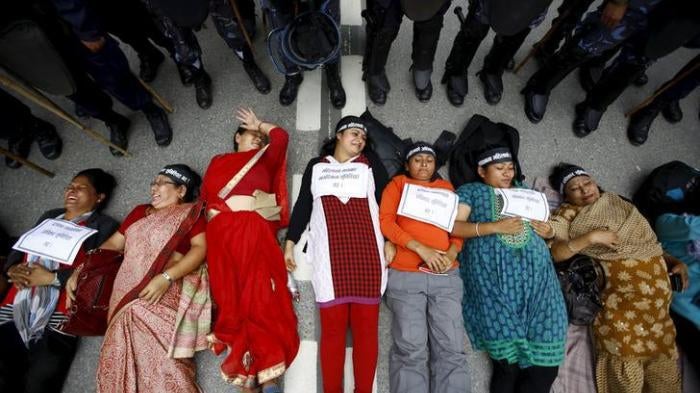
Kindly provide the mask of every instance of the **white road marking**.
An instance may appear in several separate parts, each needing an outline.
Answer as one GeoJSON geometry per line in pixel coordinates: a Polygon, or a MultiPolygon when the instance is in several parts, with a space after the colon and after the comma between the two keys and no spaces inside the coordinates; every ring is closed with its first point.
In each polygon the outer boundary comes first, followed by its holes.
{"type": "Polygon", "coordinates": [[[322,79],[321,68],[315,70],[304,72],[304,80],[300,86],[296,102],[296,129],[300,131],[319,131],[321,124],[321,87],[322,79]]]}
{"type": "Polygon", "coordinates": [[[300,347],[297,356],[284,375],[284,390],[288,393],[317,393],[317,376],[318,354],[318,342],[310,340],[301,340],[300,347]]]}
{"type": "Polygon", "coordinates": [[[357,26],[361,26],[363,22],[361,17],[362,5],[362,0],[339,0],[340,4],[341,25],[357,26]]]}
{"type": "Polygon", "coordinates": [[[356,55],[342,56],[341,63],[341,73],[343,86],[346,92],[347,98],[346,106],[342,110],[342,116],[352,115],[357,116],[361,115],[366,109],[365,85],[361,78],[362,76],[362,56],[356,55]]]}

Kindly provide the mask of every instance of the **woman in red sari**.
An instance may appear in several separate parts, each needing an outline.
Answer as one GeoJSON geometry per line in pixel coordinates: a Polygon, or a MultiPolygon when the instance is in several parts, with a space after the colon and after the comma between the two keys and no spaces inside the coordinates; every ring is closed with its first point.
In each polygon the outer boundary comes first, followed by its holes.
{"type": "Polygon", "coordinates": [[[218,155],[213,158],[205,174],[202,189],[202,198],[207,204],[208,263],[211,274],[211,292],[216,308],[212,333],[209,338],[215,353],[219,354],[226,349],[230,351],[220,367],[225,381],[249,390],[262,386],[263,393],[281,393],[277,381],[295,357],[299,346],[296,318],[287,285],[287,275],[282,252],[275,235],[277,230],[287,225],[288,218],[285,164],[288,135],[280,126],[259,120],[251,109],[239,109],[236,118],[242,123],[234,135],[234,152],[218,155]]]}
{"type": "MultiPolygon", "coordinates": [[[[201,204],[194,204],[200,180],[198,175],[186,165],[179,164],[165,166],[150,185],[151,204],[139,205],[131,211],[118,230],[99,248],[124,252],[124,259],[115,278],[108,315],[109,323],[102,346],[97,373],[97,393],[134,393],[138,392],[169,393],[201,393],[195,377],[196,366],[191,358],[196,350],[206,349],[206,339],[211,319],[207,274],[203,264],[206,253],[205,222],[201,212],[201,204]]],[[[72,294],[76,272],[67,286],[72,294]]]]}

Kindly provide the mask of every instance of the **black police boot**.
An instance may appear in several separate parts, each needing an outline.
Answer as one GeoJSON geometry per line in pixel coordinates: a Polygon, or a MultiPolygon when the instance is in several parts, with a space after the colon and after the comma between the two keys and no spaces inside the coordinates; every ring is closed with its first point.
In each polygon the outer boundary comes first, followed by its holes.
{"type": "Polygon", "coordinates": [[[158,69],[163,62],[165,57],[158,49],[151,45],[151,47],[147,52],[137,53],[140,60],[139,69],[139,76],[143,81],[148,82],[152,82],[156,78],[158,69]]]}
{"type": "Polygon", "coordinates": [[[285,82],[279,94],[279,100],[280,104],[284,106],[288,106],[292,104],[296,99],[298,92],[299,87],[303,80],[303,72],[298,73],[293,75],[287,75],[285,78],[285,82]]]}
{"type": "Polygon", "coordinates": [[[662,113],[665,119],[670,123],[677,123],[681,121],[683,117],[683,113],[680,107],[678,100],[674,100],[669,103],[662,108],[662,113]]]}
{"type": "Polygon", "coordinates": [[[433,88],[432,84],[431,79],[432,70],[418,70],[411,66],[416,97],[417,97],[419,101],[424,103],[429,101],[432,96],[433,88]]]}
{"type": "MultiPolygon", "coordinates": [[[[126,151],[128,147],[128,133],[131,123],[129,119],[115,112],[113,112],[105,122],[110,131],[110,142],[126,151]]],[[[116,157],[120,157],[124,154],[110,146],[110,153],[116,157]]]]}
{"type": "Polygon", "coordinates": [[[263,94],[268,94],[271,90],[271,85],[270,81],[258,66],[250,49],[246,46],[239,51],[234,51],[235,55],[242,60],[244,69],[256,89],[263,94]]]}
{"type": "Polygon", "coordinates": [[[467,75],[448,75],[446,71],[441,80],[441,83],[447,85],[447,96],[450,103],[454,106],[460,106],[463,104],[465,96],[468,94],[468,80],[467,75]]]}
{"type": "Polygon", "coordinates": [[[479,73],[479,78],[483,85],[485,99],[491,105],[495,105],[499,103],[502,97],[503,89],[502,75],[515,54],[531,30],[527,28],[511,36],[506,36],[496,35],[491,49],[485,58],[482,69],[479,73]]]}
{"type": "MultiPolygon", "coordinates": [[[[25,159],[28,157],[33,139],[31,135],[27,134],[23,134],[20,138],[14,138],[9,140],[8,144],[8,148],[10,152],[20,157],[25,159]]],[[[5,157],[5,162],[8,167],[16,169],[22,166],[22,163],[13,159],[9,157],[5,157]]]]}
{"type": "Polygon", "coordinates": [[[346,95],[339,72],[339,63],[333,63],[324,65],[331,102],[334,108],[339,109],[343,108],[346,103],[346,95]]]}
{"type": "Polygon", "coordinates": [[[46,158],[50,160],[58,159],[62,151],[62,141],[53,125],[39,118],[34,118],[33,125],[33,132],[41,153],[46,158]]]}
{"type": "Polygon", "coordinates": [[[143,112],[147,118],[148,121],[154,134],[157,145],[162,146],[167,146],[171,143],[173,135],[171,127],[169,123],[168,118],[164,110],[151,102],[143,110],[143,112]]]}
{"type": "Polygon", "coordinates": [[[377,75],[368,75],[367,80],[368,94],[372,102],[379,106],[384,105],[387,99],[387,95],[390,90],[390,85],[386,76],[385,71],[377,75]]]}
{"type": "Polygon", "coordinates": [[[524,111],[529,120],[533,123],[539,123],[542,119],[546,111],[550,92],[556,85],[574,69],[580,65],[586,57],[586,53],[574,45],[563,48],[558,52],[528,80],[526,87],[521,92],[525,97],[524,111]]]}
{"type": "Polygon", "coordinates": [[[194,78],[195,91],[196,95],[196,100],[199,107],[203,109],[208,109],[212,104],[213,99],[212,88],[212,82],[210,77],[208,73],[202,68],[197,73],[194,78]]]}
{"type": "Polygon", "coordinates": [[[661,110],[661,106],[654,102],[641,109],[631,116],[627,131],[627,135],[630,143],[636,146],[639,146],[645,143],[648,138],[651,125],[661,110]]]}
{"type": "Polygon", "coordinates": [[[592,108],[584,101],[575,106],[576,116],[573,125],[574,134],[581,139],[597,129],[600,121],[604,112],[592,108]]]}
{"type": "Polygon", "coordinates": [[[197,69],[191,66],[179,63],[176,64],[181,82],[184,86],[191,86],[194,81],[195,77],[197,73],[197,69]]]}

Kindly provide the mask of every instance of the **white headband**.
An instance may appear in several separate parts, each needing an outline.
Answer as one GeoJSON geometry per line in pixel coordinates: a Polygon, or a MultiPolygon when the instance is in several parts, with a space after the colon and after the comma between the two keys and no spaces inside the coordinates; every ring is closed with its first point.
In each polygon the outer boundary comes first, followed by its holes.
{"type": "Polygon", "coordinates": [[[494,154],[479,161],[477,162],[478,166],[483,166],[492,162],[493,161],[507,159],[512,159],[512,155],[508,152],[498,152],[494,154]]]}
{"type": "Polygon", "coordinates": [[[562,180],[560,184],[560,192],[563,196],[565,186],[572,178],[585,175],[586,176],[590,176],[587,172],[582,169],[576,169],[576,170],[566,175],[562,180]]]}

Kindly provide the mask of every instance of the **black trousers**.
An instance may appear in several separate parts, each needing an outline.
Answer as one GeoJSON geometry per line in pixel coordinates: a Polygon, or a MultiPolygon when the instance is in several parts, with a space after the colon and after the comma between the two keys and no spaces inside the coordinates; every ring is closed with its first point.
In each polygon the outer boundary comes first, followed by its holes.
{"type": "Polygon", "coordinates": [[[103,22],[107,31],[117,37],[123,42],[129,45],[138,53],[139,57],[147,56],[158,50],[150,43],[149,39],[172,54],[174,49],[172,43],[159,29],[154,19],[140,0],[98,0],[91,3],[103,22]]]}
{"type": "Polygon", "coordinates": [[[3,139],[13,140],[21,138],[26,125],[31,122],[33,116],[32,115],[29,107],[4,90],[0,89],[0,118],[2,118],[3,123],[0,129],[0,138],[3,139]]]}
{"type": "Polygon", "coordinates": [[[558,367],[549,367],[533,366],[526,368],[521,368],[516,364],[509,364],[505,361],[492,360],[493,372],[490,384],[490,393],[549,393],[551,386],[556,378],[558,371],[558,367]]]}
{"type": "Polygon", "coordinates": [[[15,393],[51,393],[60,392],[65,379],[68,373],[77,349],[77,337],[63,335],[47,328],[42,338],[36,342],[31,343],[28,350],[24,345],[14,324],[11,322],[0,325],[0,379],[0,392],[15,393]]]}
{"type": "Polygon", "coordinates": [[[696,373],[700,373],[700,354],[697,349],[697,343],[700,336],[700,331],[691,321],[672,311],[671,313],[670,313],[675,325],[677,334],[676,337],[676,342],[688,360],[691,366],[695,371],[696,373]]]}
{"type": "MultiPolygon", "coordinates": [[[[365,68],[370,75],[378,75],[383,73],[391,46],[398,34],[404,14],[399,0],[391,0],[388,7],[384,7],[377,1],[367,1],[367,12],[371,19],[367,22],[368,47],[365,53],[365,68]]],[[[412,63],[416,70],[431,70],[444,19],[444,15],[452,2],[447,2],[443,8],[434,16],[426,21],[414,22],[413,29],[412,54],[412,63]]]]}

